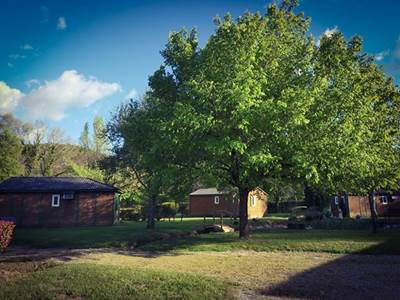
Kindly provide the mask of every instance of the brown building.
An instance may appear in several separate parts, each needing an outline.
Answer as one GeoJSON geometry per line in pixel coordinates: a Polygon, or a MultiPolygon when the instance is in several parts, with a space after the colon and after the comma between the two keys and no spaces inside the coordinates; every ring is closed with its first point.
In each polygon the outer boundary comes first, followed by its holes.
{"type": "MultiPolygon", "coordinates": [[[[236,192],[219,191],[215,188],[207,188],[205,189],[198,189],[190,194],[189,212],[190,216],[204,217],[211,216],[239,216],[239,200],[236,192]]],[[[248,204],[248,218],[260,218],[266,215],[267,211],[267,195],[261,188],[257,188],[249,193],[248,204]]]]}
{"type": "MultiPolygon", "coordinates": [[[[365,218],[370,218],[371,214],[368,196],[350,195],[337,195],[332,198],[331,207],[332,212],[334,216],[338,216],[341,210],[343,217],[358,218],[358,217],[365,218]]],[[[400,217],[400,192],[396,192],[390,193],[381,190],[375,193],[374,200],[375,209],[378,217],[400,217]]]]}
{"type": "Polygon", "coordinates": [[[12,177],[0,183],[0,219],[7,219],[15,221],[17,226],[28,227],[72,226],[87,225],[113,225],[115,217],[114,195],[118,191],[115,187],[86,178],[76,177],[12,177]]]}

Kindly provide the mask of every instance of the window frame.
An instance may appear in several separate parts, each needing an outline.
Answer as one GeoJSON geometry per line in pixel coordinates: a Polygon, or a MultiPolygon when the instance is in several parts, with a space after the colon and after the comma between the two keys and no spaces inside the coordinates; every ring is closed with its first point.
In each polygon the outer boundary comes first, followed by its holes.
{"type": "Polygon", "coordinates": [[[220,203],[220,197],[218,196],[214,196],[214,203],[215,205],[219,205],[220,203]]]}
{"type": "Polygon", "coordinates": [[[334,201],[335,205],[339,205],[340,204],[339,197],[340,196],[335,196],[334,201]]]}
{"type": "Polygon", "coordinates": [[[250,198],[250,205],[251,207],[255,207],[256,205],[257,197],[255,195],[251,195],[250,198]]]}
{"type": "Polygon", "coordinates": [[[61,199],[61,195],[59,194],[52,194],[52,199],[51,206],[54,207],[60,207],[61,199]],[[57,203],[56,201],[57,198],[57,203]]]}

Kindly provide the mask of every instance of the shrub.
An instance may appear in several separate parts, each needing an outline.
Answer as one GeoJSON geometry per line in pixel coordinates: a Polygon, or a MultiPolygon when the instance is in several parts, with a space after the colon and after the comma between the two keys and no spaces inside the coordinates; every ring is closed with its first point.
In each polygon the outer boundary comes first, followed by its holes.
{"type": "Polygon", "coordinates": [[[6,251],[5,250],[11,242],[15,226],[16,225],[12,222],[8,221],[4,221],[0,220],[0,252],[6,251]]]}
{"type": "Polygon", "coordinates": [[[356,219],[346,218],[342,219],[332,218],[325,218],[321,220],[316,220],[312,222],[311,223],[312,228],[317,229],[347,229],[354,230],[361,229],[359,230],[369,229],[370,227],[370,220],[368,219],[356,219]]]}
{"type": "Polygon", "coordinates": [[[161,218],[172,218],[176,216],[177,212],[177,207],[176,203],[172,202],[166,202],[161,204],[161,218]]]}
{"type": "Polygon", "coordinates": [[[133,208],[121,208],[120,211],[120,219],[124,221],[140,221],[142,218],[142,208],[141,206],[137,206],[133,208]]]}

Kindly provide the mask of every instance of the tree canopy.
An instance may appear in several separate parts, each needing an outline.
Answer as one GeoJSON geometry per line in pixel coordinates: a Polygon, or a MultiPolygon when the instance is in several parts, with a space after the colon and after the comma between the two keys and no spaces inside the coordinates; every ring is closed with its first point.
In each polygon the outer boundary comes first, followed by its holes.
{"type": "Polygon", "coordinates": [[[170,144],[174,151],[169,161],[177,165],[191,166],[205,174],[212,174],[218,185],[228,185],[238,188],[240,197],[240,237],[247,237],[247,197],[250,190],[272,178],[279,177],[300,180],[309,186],[324,186],[329,192],[373,190],[397,180],[398,148],[399,90],[368,55],[362,53],[362,40],[356,36],[347,43],[340,32],[322,37],[318,46],[308,31],[310,21],[301,13],[294,12],[297,1],[284,1],[281,6],[269,5],[266,15],[246,13],[235,21],[228,15],[222,19],[216,19],[216,30],[201,50],[198,46],[196,32],[184,30],[170,34],[167,45],[162,52],[164,63],[149,79],[150,94],[155,104],[151,109],[159,111],[157,123],[161,132],[159,145],[170,144]]]}

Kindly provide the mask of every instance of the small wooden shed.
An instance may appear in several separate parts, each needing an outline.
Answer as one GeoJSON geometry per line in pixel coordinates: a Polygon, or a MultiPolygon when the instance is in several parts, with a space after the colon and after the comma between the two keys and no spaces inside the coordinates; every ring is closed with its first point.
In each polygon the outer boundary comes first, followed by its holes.
{"type": "MultiPolygon", "coordinates": [[[[353,195],[343,194],[341,195],[337,195],[332,197],[331,205],[331,209],[334,216],[338,216],[341,210],[343,217],[358,218],[371,218],[371,213],[368,196],[362,195],[353,195]]],[[[374,198],[374,204],[376,212],[378,217],[400,217],[400,192],[389,192],[382,190],[380,190],[375,193],[374,198]]]]}
{"type": "Polygon", "coordinates": [[[112,186],[91,179],[78,177],[12,177],[0,183],[0,219],[7,219],[15,221],[17,226],[30,227],[68,226],[91,225],[110,225],[114,224],[115,218],[115,212],[114,197],[118,189],[112,186]]]}
{"type": "MultiPolygon", "coordinates": [[[[203,188],[195,191],[190,194],[189,211],[190,216],[197,217],[231,216],[235,217],[239,216],[239,198],[237,193],[233,191],[220,191],[215,188],[203,188]]],[[[266,193],[261,188],[256,188],[249,193],[248,204],[248,217],[251,219],[264,217],[267,213],[267,202],[268,198],[266,193]]]]}

